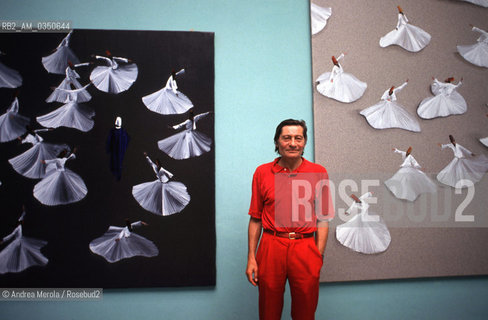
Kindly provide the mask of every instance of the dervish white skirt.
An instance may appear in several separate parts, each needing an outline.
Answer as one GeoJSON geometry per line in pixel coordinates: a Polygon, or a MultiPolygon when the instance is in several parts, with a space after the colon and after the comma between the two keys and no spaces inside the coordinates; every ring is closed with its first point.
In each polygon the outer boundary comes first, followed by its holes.
{"type": "Polygon", "coordinates": [[[386,47],[392,45],[397,45],[403,48],[408,51],[413,52],[417,52],[421,50],[428,45],[431,39],[430,35],[422,29],[413,25],[407,24],[401,26],[397,29],[394,29],[384,36],[380,38],[380,42],[379,43],[381,47],[386,47]]]}
{"type": "Polygon", "coordinates": [[[417,110],[417,114],[422,118],[426,119],[430,119],[438,117],[445,117],[451,115],[464,114],[467,110],[467,105],[465,100],[458,92],[454,91],[449,95],[440,94],[433,97],[426,98],[422,100],[417,110]]]}
{"type": "Polygon", "coordinates": [[[333,80],[333,82],[330,81],[330,72],[326,72],[320,76],[317,80],[319,83],[317,86],[317,90],[323,95],[330,98],[337,100],[344,103],[348,103],[353,102],[360,98],[364,93],[367,87],[366,83],[361,81],[351,74],[344,72],[336,76],[333,80]]]}
{"type": "Polygon", "coordinates": [[[319,32],[326,26],[328,18],[331,16],[332,10],[330,7],[322,7],[317,5],[313,3],[311,3],[311,30],[312,34],[316,34],[319,32]]]}
{"type": "Polygon", "coordinates": [[[54,74],[65,74],[66,69],[68,66],[68,60],[73,64],[79,64],[80,62],[79,60],[73,52],[68,46],[62,46],[57,48],[55,52],[48,56],[42,58],[42,63],[47,71],[54,74]]]}
{"type": "Polygon", "coordinates": [[[488,44],[484,42],[478,42],[472,45],[457,45],[457,49],[459,53],[464,59],[473,64],[482,67],[488,68],[488,44]]]}
{"type": "Polygon", "coordinates": [[[389,179],[384,182],[386,186],[397,198],[411,201],[415,201],[418,196],[423,193],[437,193],[437,188],[434,182],[423,172],[417,169],[410,167],[402,167],[389,179]]]}
{"type": "Polygon", "coordinates": [[[137,202],[145,209],[155,214],[165,216],[177,213],[184,209],[190,201],[190,196],[187,191],[186,187],[183,183],[175,181],[170,181],[166,183],[163,183],[158,180],[153,181],[140,184],[133,186],[132,193],[137,202]]]}
{"type": "Polygon", "coordinates": [[[41,253],[40,249],[48,243],[45,241],[21,236],[13,241],[0,252],[0,274],[9,273],[9,272],[13,273],[20,272],[32,266],[43,266],[47,264],[49,260],[41,253]]]}
{"type": "Polygon", "coordinates": [[[418,121],[398,103],[382,100],[380,102],[361,111],[360,114],[366,117],[366,119],[371,126],[376,129],[398,128],[415,132],[421,132],[418,121]]]}
{"type": "Polygon", "coordinates": [[[164,152],[174,159],[187,159],[192,157],[196,157],[211,150],[212,140],[207,136],[203,133],[199,132],[195,130],[186,130],[171,136],[165,139],[158,141],[158,147],[164,152]]]}
{"type": "Polygon", "coordinates": [[[132,231],[128,237],[123,236],[117,241],[121,232],[122,232],[123,228],[119,227],[110,226],[106,233],[90,242],[89,247],[92,252],[105,258],[108,262],[113,263],[123,259],[130,258],[136,256],[153,257],[158,255],[159,251],[155,244],[151,241],[133,232],[132,231]]]}
{"type": "Polygon", "coordinates": [[[336,227],[336,238],[341,244],[357,252],[368,254],[372,254],[384,252],[388,247],[391,241],[391,237],[388,229],[381,217],[373,214],[363,217],[363,214],[357,214],[347,222],[336,227]],[[376,219],[379,221],[365,221],[366,219],[371,220],[376,219]]]}
{"type": "Polygon", "coordinates": [[[473,3],[473,4],[485,7],[488,7],[488,0],[461,0],[463,1],[473,3]]]}
{"type": "Polygon", "coordinates": [[[488,147],[488,137],[483,138],[479,139],[482,144],[488,147]]]}
{"type": "Polygon", "coordinates": [[[34,186],[33,194],[35,198],[45,205],[51,206],[67,204],[77,202],[83,199],[86,195],[88,190],[83,180],[79,175],[68,169],[61,171],[56,170],[54,163],[53,165],[48,165],[45,177],[34,186]]]}
{"type": "Polygon", "coordinates": [[[62,150],[66,149],[70,150],[68,146],[63,144],[59,145],[47,143],[42,141],[34,145],[29,149],[23,153],[13,158],[8,160],[16,172],[28,178],[35,179],[43,178],[46,173],[46,168],[48,166],[40,161],[44,160],[50,160],[55,158],[62,150]]]}
{"type": "MultiPolygon", "coordinates": [[[[70,80],[65,78],[61,83],[51,94],[45,101],[49,103],[53,102],[57,102],[66,103],[70,101],[69,98],[70,96],[68,92],[64,91],[65,90],[72,90],[70,84],[72,83],[76,89],[81,89],[82,87],[80,83],[76,79],[70,80]],[[61,90],[60,89],[65,89],[61,90]]],[[[87,90],[78,91],[76,101],[79,103],[87,102],[91,100],[91,96],[87,90]]]]}
{"type": "MultiPolygon", "coordinates": [[[[438,173],[437,178],[441,183],[448,185],[452,187],[456,187],[456,184],[461,180],[470,180],[473,184],[479,181],[483,176],[488,169],[488,158],[484,155],[478,155],[474,156],[459,158],[455,158],[443,169],[438,173]]],[[[463,187],[467,187],[464,184],[463,187]]]]}
{"type": "Polygon", "coordinates": [[[15,139],[24,134],[27,130],[26,126],[30,123],[30,119],[15,112],[8,112],[0,116],[0,142],[6,142],[11,141],[15,139]]]}
{"type": "Polygon", "coordinates": [[[1,63],[0,64],[0,88],[16,88],[22,85],[22,78],[18,71],[15,70],[8,67],[1,63]]]}
{"type": "Polygon", "coordinates": [[[64,126],[65,127],[74,128],[84,132],[90,131],[94,125],[94,120],[92,119],[95,115],[95,111],[91,108],[85,105],[74,102],[70,102],[45,115],[37,117],[37,121],[46,128],[55,128],[64,126]]]}
{"type": "Polygon", "coordinates": [[[179,114],[184,113],[194,106],[188,97],[179,91],[178,90],[176,95],[171,89],[165,87],[158,91],[149,95],[143,97],[142,100],[143,102],[149,110],[162,114],[179,114]]]}
{"type": "Polygon", "coordinates": [[[136,80],[138,75],[138,68],[136,64],[132,63],[124,65],[119,65],[118,68],[114,69],[110,66],[98,66],[91,72],[90,77],[91,82],[101,91],[116,94],[128,90],[136,80]]]}

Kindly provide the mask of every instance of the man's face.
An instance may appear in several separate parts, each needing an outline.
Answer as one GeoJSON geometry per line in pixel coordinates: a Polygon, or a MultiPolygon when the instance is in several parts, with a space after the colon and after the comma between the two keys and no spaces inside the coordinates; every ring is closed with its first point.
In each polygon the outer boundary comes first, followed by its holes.
{"type": "Polygon", "coordinates": [[[281,156],[286,159],[293,159],[300,158],[303,152],[304,148],[306,144],[306,140],[303,135],[303,128],[298,125],[296,126],[285,126],[283,127],[279,138],[277,142],[278,151],[281,156]]]}

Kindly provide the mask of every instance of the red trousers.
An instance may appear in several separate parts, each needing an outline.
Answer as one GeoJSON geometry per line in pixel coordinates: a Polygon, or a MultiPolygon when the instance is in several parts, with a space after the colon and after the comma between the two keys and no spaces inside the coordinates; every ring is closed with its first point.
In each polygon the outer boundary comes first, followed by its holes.
{"type": "Polygon", "coordinates": [[[320,270],[323,263],[323,259],[317,248],[313,237],[301,239],[290,239],[278,237],[267,233],[263,233],[257,252],[259,299],[259,314],[261,320],[281,320],[286,279],[289,281],[291,297],[291,315],[293,320],[314,320],[318,301],[319,283],[320,270]]]}

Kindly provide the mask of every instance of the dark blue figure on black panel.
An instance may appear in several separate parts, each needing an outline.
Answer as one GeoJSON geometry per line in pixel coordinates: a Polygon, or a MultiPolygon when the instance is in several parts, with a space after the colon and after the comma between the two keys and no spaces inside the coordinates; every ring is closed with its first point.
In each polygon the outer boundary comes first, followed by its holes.
{"type": "Polygon", "coordinates": [[[107,138],[106,148],[108,153],[110,153],[110,170],[119,181],[121,179],[122,171],[122,165],[125,153],[127,149],[130,139],[130,137],[127,132],[122,126],[122,121],[121,117],[117,117],[115,123],[115,127],[111,129],[109,134],[107,138]]]}

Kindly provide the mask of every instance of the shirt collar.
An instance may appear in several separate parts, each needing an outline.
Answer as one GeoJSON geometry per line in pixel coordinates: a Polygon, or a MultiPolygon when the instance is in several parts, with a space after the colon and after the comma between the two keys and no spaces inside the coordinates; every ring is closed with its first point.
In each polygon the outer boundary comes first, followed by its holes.
{"type": "MultiPolygon", "coordinates": [[[[282,157],[279,157],[274,160],[272,165],[271,170],[274,173],[285,173],[289,172],[288,169],[281,166],[278,163],[281,158],[282,157]]],[[[299,167],[294,171],[292,172],[299,172],[303,171],[305,164],[307,161],[303,156],[302,159],[303,160],[299,167]]]]}

